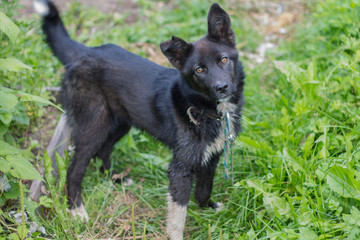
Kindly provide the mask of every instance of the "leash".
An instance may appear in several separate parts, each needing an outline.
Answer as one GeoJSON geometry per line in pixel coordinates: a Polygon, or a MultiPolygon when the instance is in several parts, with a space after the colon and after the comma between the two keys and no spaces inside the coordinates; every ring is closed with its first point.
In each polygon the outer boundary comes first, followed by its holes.
{"type": "Polygon", "coordinates": [[[225,174],[225,178],[227,181],[230,177],[232,181],[232,184],[234,184],[233,171],[233,162],[232,147],[234,140],[235,142],[235,137],[232,132],[232,125],[229,112],[226,112],[225,115],[224,119],[225,123],[224,132],[225,139],[224,142],[224,162],[225,174]]]}
{"type": "Polygon", "coordinates": [[[194,112],[200,114],[200,115],[204,115],[210,118],[218,121],[222,120],[224,121],[223,126],[225,126],[224,129],[224,137],[225,135],[224,144],[224,160],[225,174],[225,178],[227,181],[230,177],[232,181],[232,184],[234,184],[233,171],[233,164],[232,147],[234,140],[235,142],[235,137],[232,132],[232,125],[229,111],[225,113],[224,117],[221,116],[217,114],[205,114],[203,110],[200,111],[200,110],[193,106],[187,109],[187,114],[189,117],[191,122],[197,126],[199,126],[200,122],[195,119],[192,113],[194,112]]]}

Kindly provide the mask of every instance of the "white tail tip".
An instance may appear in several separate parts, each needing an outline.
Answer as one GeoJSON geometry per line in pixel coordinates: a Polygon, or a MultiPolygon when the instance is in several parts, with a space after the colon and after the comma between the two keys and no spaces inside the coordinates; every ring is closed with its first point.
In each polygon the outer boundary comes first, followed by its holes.
{"type": "Polygon", "coordinates": [[[42,16],[43,16],[43,17],[48,15],[49,13],[49,8],[47,2],[44,0],[35,0],[33,3],[33,7],[36,12],[42,16]]]}

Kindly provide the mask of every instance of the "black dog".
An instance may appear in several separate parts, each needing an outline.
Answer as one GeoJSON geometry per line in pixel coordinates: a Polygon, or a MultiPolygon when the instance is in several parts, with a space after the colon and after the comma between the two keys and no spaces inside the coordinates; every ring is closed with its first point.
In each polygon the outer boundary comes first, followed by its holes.
{"type": "Polygon", "coordinates": [[[71,213],[88,218],[81,199],[81,183],[90,159],[96,156],[102,158],[105,169],[110,169],[110,155],[113,145],[128,132],[132,126],[148,132],[173,150],[173,158],[168,171],[169,181],[167,233],[171,239],[182,239],[189,199],[193,180],[196,180],[195,197],[201,207],[218,207],[210,198],[216,166],[223,151],[225,138],[223,115],[229,114],[232,124],[231,134],[236,136],[240,130],[240,111],[243,104],[243,84],[244,75],[242,66],[238,59],[238,52],[235,47],[235,37],[228,14],[217,3],[211,6],[208,16],[208,35],[191,44],[175,36],[160,45],[162,51],[175,68],[166,68],[129,52],[118,46],[111,44],[94,47],[87,47],[71,39],[64,27],[56,7],[50,0],[37,0],[34,7],[43,17],[43,29],[51,49],[65,66],[66,73],[62,82],[62,93],[61,100],[71,126],[75,152],[67,173],[68,194],[71,213]]]}

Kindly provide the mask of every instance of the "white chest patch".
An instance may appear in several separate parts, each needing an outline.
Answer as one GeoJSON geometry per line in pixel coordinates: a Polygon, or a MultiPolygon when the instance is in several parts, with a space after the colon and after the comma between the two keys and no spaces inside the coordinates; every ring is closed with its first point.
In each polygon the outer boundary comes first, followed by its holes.
{"type": "MultiPolygon", "coordinates": [[[[225,127],[225,122],[224,119],[221,123],[221,127],[219,130],[218,136],[215,139],[215,140],[206,147],[204,152],[202,161],[202,165],[206,165],[214,154],[220,153],[224,148],[225,142],[225,135],[224,130],[226,126],[225,127]]],[[[222,102],[224,103],[220,103],[217,107],[217,111],[223,115],[223,116],[228,112],[229,114],[231,123],[234,123],[235,119],[235,117],[234,113],[236,109],[237,106],[234,104],[226,102],[222,102]]],[[[235,134],[235,130],[233,127],[230,130],[230,134],[236,135],[235,134]]],[[[235,125],[233,124],[230,125],[233,126],[235,125]]]]}

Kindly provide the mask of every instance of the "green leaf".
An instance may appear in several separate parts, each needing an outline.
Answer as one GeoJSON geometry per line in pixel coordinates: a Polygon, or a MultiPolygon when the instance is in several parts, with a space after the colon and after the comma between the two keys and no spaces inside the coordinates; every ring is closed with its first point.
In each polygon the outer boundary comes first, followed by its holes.
{"type": "Polygon", "coordinates": [[[0,106],[8,110],[12,110],[17,104],[18,103],[18,99],[14,94],[5,92],[6,91],[0,91],[0,106]]]}
{"type": "Polygon", "coordinates": [[[299,240],[311,240],[318,239],[318,235],[311,229],[307,227],[302,227],[298,230],[300,230],[300,236],[299,240]]]}
{"type": "Polygon", "coordinates": [[[306,172],[302,166],[301,167],[302,161],[303,160],[296,156],[296,155],[292,150],[288,148],[284,148],[283,151],[284,158],[286,159],[289,164],[294,170],[295,171],[300,171],[304,173],[306,173],[306,172]]]}
{"type": "Polygon", "coordinates": [[[330,168],[330,169],[326,178],[330,188],[332,190],[338,194],[343,197],[349,198],[353,198],[359,200],[360,200],[360,181],[354,178],[355,174],[354,170],[339,165],[335,165],[330,168]]]}
{"type": "Polygon", "coordinates": [[[316,220],[316,219],[313,215],[311,211],[308,211],[304,210],[307,212],[303,212],[297,216],[297,220],[300,225],[302,226],[306,226],[310,224],[316,220]]]}
{"type": "Polygon", "coordinates": [[[12,240],[20,240],[17,234],[18,233],[14,233],[10,234],[8,237],[7,235],[7,239],[12,240]]]}
{"type": "Polygon", "coordinates": [[[29,197],[25,198],[24,199],[25,207],[27,214],[29,214],[31,220],[37,222],[41,221],[40,220],[39,217],[41,218],[38,213],[38,207],[40,206],[38,202],[34,201],[29,197]]]}
{"type": "Polygon", "coordinates": [[[24,125],[29,125],[30,120],[29,119],[29,118],[26,113],[27,112],[22,111],[18,111],[14,113],[13,118],[12,120],[24,125]]]}
{"type": "Polygon", "coordinates": [[[22,95],[20,98],[20,101],[24,102],[29,101],[41,103],[46,105],[50,105],[55,107],[59,109],[59,110],[63,112],[63,110],[59,107],[50,101],[41,97],[29,94],[22,92],[20,92],[18,93],[22,95]]]}
{"type": "Polygon", "coordinates": [[[54,186],[55,182],[56,179],[54,177],[52,173],[54,169],[53,169],[52,165],[52,161],[47,152],[45,150],[44,155],[44,165],[45,169],[44,176],[47,182],[49,187],[52,188],[50,187],[54,186]]]}
{"type": "Polygon", "coordinates": [[[271,188],[272,185],[264,183],[265,182],[259,179],[248,179],[250,180],[246,180],[247,185],[251,188],[253,188],[259,192],[259,193],[263,193],[265,196],[270,194],[269,192],[268,194],[268,189],[271,188]]]}
{"type": "Polygon", "coordinates": [[[0,123],[0,140],[1,138],[1,137],[5,135],[6,134],[8,130],[8,126],[1,122],[0,123]]]}
{"type": "Polygon", "coordinates": [[[13,116],[13,120],[11,121],[16,121],[18,123],[26,125],[29,125],[29,118],[27,114],[28,110],[28,108],[26,108],[26,104],[22,102],[15,107],[13,113],[12,111],[13,116]]]}
{"type": "Polygon", "coordinates": [[[17,148],[13,147],[7,143],[3,141],[0,140],[0,155],[5,155],[18,154],[20,152],[17,148]]]}
{"type": "Polygon", "coordinates": [[[17,231],[19,235],[20,239],[25,239],[27,234],[29,231],[29,229],[25,226],[27,225],[22,225],[22,224],[18,226],[17,231]]]}
{"type": "Polygon", "coordinates": [[[267,143],[268,142],[262,141],[263,142],[257,141],[249,137],[243,135],[238,138],[239,142],[245,144],[246,146],[254,148],[260,150],[270,152],[268,153],[272,154],[274,153],[272,149],[267,143]]]}
{"type": "Polygon", "coordinates": [[[0,157],[0,171],[5,172],[3,173],[8,173],[10,170],[11,169],[10,164],[8,161],[3,158],[0,157]]]}
{"type": "Polygon", "coordinates": [[[347,157],[350,158],[351,156],[351,152],[353,149],[353,145],[351,141],[351,139],[348,135],[346,138],[346,149],[347,157]]]}
{"type": "Polygon", "coordinates": [[[360,211],[355,207],[353,205],[350,211],[351,214],[345,214],[343,215],[344,221],[345,221],[347,225],[352,226],[356,225],[356,226],[360,227],[360,211]]]}
{"type": "Polygon", "coordinates": [[[64,159],[59,155],[57,151],[55,151],[56,163],[57,163],[58,171],[58,176],[59,174],[58,180],[58,184],[60,189],[62,189],[64,185],[65,187],[66,181],[67,170],[66,165],[64,159]]]}
{"type": "Polygon", "coordinates": [[[284,199],[281,198],[277,196],[264,196],[263,199],[264,205],[267,210],[270,214],[275,214],[276,217],[281,218],[281,216],[284,216],[289,217],[291,210],[289,203],[284,199]]]}
{"type": "Polygon", "coordinates": [[[46,196],[41,196],[39,200],[39,204],[45,206],[47,208],[51,208],[52,204],[53,204],[53,200],[50,198],[46,196]]]}
{"type": "Polygon", "coordinates": [[[9,38],[10,40],[14,42],[19,34],[20,32],[19,28],[16,25],[11,19],[4,14],[5,13],[0,12],[0,30],[6,34],[9,38]]]}
{"type": "Polygon", "coordinates": [[[343,214],[343,218],[345,223],[345,234],[349,235],[348,236],[348,239],[359,239],[360,235],[360,211],[355,207],[353,205],[350,211],[350,214],[343,214]]]}
{"type": "Polygon", "coordinates": [[[20,155],[10,155],[5,158],[10,162],[11,167],[10,174],[15,177],[20,179],[31,180],[35,180],[35,179],[44,181],[43,180],[43,179],[39,173],[34,167],[27,159],[20,155]]]}
{"type": "Polygon", "coordinates": [[[0,90],[1,92],[10,93],[16,93],[17,91],[6,87],[0,86],[0,90]]]}
{"type": "Polygon", "coordinates": [[[3,193],[0,197],[0,207],[1,207],[5,204],[7,199],[6,198],[4,194],[3,193]]]}
{"type": "Polygon", "coordinates": [[[16,198],[20,197],[20,188],[18,183],[17,182],[9,181],[10,186],[11,186],[8,191],[3,193],[5,195],[6,199],[18,199],[16,198]]]}
{"type": "Polygon", "coordinates": [[[14,58],[8,58],[4,59],[0,59],[0,69],[4,71],[10,71],[17,72],[23,69],[27,69],[32,70],[32,68],[27,65],[23,63],[19,60],[14,58]]]}
{"type": "Polygon", "coordinates": [[[11,113],[3,112],[1,113],[0,114],[0,118],[1,122],[5,124],[5,125],[9,125],[13,118],[13,115],[11,113]]]}
{"type": "Polygon", "coordinates": [[[16,141],[14,137],[9,133],[8,132],[5,136],[4,134],[4,138],[7,143],[13,146],[17,145],[16,144],[16,141]]]}
{"type": "Polygon", "coordinates": [[[315,135],[314,133],[311,133],[307,138],[304,145],[304,159],[308,159],[307,158],[313,146],[315,135]]]}

